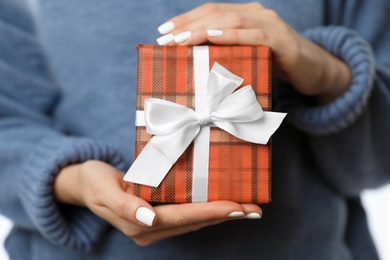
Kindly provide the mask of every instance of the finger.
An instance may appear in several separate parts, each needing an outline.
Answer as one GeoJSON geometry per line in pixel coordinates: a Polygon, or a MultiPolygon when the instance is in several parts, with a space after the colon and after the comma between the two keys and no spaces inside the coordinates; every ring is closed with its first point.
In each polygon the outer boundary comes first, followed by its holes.
{"type": "Polygon", "coordinates": [[[214,29],[218,28],[219,30],[230,29],[244,29],[267,28],[271,25],[275,28],[275,24],[280,24],[277,14],[274,11],[261,7],[262,10],[258,11],[225,11],[217,12],[217,11],[188,23],[182,26],[171,30],[169,34],[164,35],[158,38],[157,41],[160,45],[194,45],[207,42],[206,39],[206,31],[210,29],[214,29]],[[277,21],[278,23],[272,22],[277,21]]]}
{"type": "Polygon", "coordinates": [[[226,219],[230,215],[239,216],[243,217],[245,215],[244,208],[239,204],[234,202],[228,201],[213,201],[215,202],[201,203],[175,204],[172,205],[156,206],[155,209],[159,217],[155,227],[163,226],[166,227],[175,227],[190,225],[201,222],[226,219]]]}
{"type": "Polygon", "coordinates": [[[142,234],[133,236],[132,238],[138,245],[142,246],[146,246],[158,241],[166,238],[184,234],[191,232],[196,231],[205,227],[222,223],[223,222],[228,220],[230,219],[226,219],[222,220],[214,220],[202,222],[184,226],[166,229],[163,229],[142,234]]]}
{"type": "Polygon", "coordinates": [[[238,23],[233,21],[237,21],[240,19],[227,19],[225,20],[219,19],[215,17],[206,18],[199,20],[193,22],[174,30],[170,33],[162,36],[157,39],[158,45],[193,45],[197,44],[204,43],[207,38],[206,32],[208,28],[218,28],[222,29],[233,28],[237,28],[238,23]]]}
{"type": "Polygon", "coordinates": [[[258,219],[262,218],[262,214],[263,214],[261,209],[258,205],[254,204],[241,204],[242,208],[243,207],[245,215],[245,218],[250,219],[258,219]]]}
{"type": "Polygon", "coordinates": [[[292,67],[297,58],[298,42],[294,38],[293,34],[292,34],[286,30],[277,32],[273,31],[258,29],[228,29],[226,30],[208,30],[206,33],[208,38],[204,41],[219,45],[261,45],[270,47],[272,49],[273,57],[275,64],[285,64],[285,67],[292,67]]]}
{"type": "MultiPolygon", "coordinates": [[[[172,18],[167,21],[158,27],[158,31],[162,34],[170,33],[175,29],[177,30],[190,24],[197,20],[201,20],[208,16],[209,14],[217,12],[236,12],[257,11],[266,9],[260,4],[256,3],[241,4],[219,3],[207,3],[181,15],[172,18]]],[[[181,31],[186,31],[182,29],[181,31]]]]}
{"type": "Polygon", "coordinates": [[[105,184],[106,187],[110,187],[110,189],[97,195],[96,196],[99,201],[100,206],[104,206],[108,208],[115,214],[121,218],[125,219],[134,223],[146,226],[153,226],[156,221],[156,213],[153,207],[149,203],[142,199],[131,194],[132,190],[128,183],[122,180],[123,175],[120,173],[120,179],[116,178],[107,178],[105,184]]]}
{"type": "MultiPolygon", "coordinates": [[[[169,221],[169,227],[164,224],[158,225],[154,227],[146,227],[138,225],[120,217],[108,208],[102,206],[97,209],[98,214],[105,219],[115,227],[129,237],[130,237],[139,245],[145,246],[165,238],[192,232],[211,225],[215,225],[229,220],[242,219],[243,217],[253,219],[261,217],[261,210],[258,205],[252,204],[242,204],[243,212],[239,211],[234,211],[226,215],[226,212],[223,213],[221,219],[215,219],[198,222],[188,221],[191,224],[181,225],[182,221],[174,221],[174,228],[171,221],[169,221]]],[[[169,211],[174,210],[171,206],[165,210],[169,211]]],[[[216,206],[214,202],[210,206],[216,206]]],[[[196,219],[204,219],[204,215],[202,217],[196,219]]],[[[165,213],[160,210],[161,215],[165,213]]],[[[186,210],[184,207],[180,210],[186,210]]],[[[162,206],[159,208],[166,207],[167,206],[162,206]]],[[[235,206],[234,210],[238,210],[235,206]]],[[[222,205],[223,203],[217,203],[222,205]]],[[[228,209],[232,211],[232,208],[228,209]]]]}
{"type": "Polygon", "coordinates": [[[135,196],[126,193],[122,193],[110,199],[111,202],[108,204],[108,208],[112,210],[115,214],[124,219],[129,220],[134,223],[141,224],[147,226],[153,226],[156,222],[157,219],[155,210],[150,204],[143,200],[135,196]]]}
{"type": "MultiPolygon", "coordinates": [[[[185,26],[173,31],[172,32],[174,43],[172,44],[185,45],[193,45],[203,43],[207,40],[207,30],[211,28],[218,28],[222,30],[225,29],[234,29],[245,28],[249,25],[247,24],[248,18],[245,13],[231,12],[225,13],[219,13],[211,17],[207,17],[203,19],[198,20],[185,26]]],[[[159,38],[167,37],[168,36],[163,36],[159,38]]]]}
{"type": "MultiPolygon", "coordinates": [[[[195,20],[180,27],[175,28],[171,33],[175,35],[185,31],[192,31],[196,29],[200,29],[217,28],[225,29],[244,28],[249,25],[248,20],[248,16],[253,17],[252,13],[248,12],[229,11],[229,12],[224,11],[222,12],[215,12],[207,16],[195,20]]],[[[257,18],[255,15],[255,19],[257,18]]]]}
{"type": "Polygon", "coordinates": [[[207,42],[207,35],[206,33],[207,29],[206,25],[201,25],[195,30],[187,30],[182,32],[178,32],[176,35],[172,34],[168,34],[160,37],[156,39],[157,43],[160,45],[170,45],[168,46],[177,45],[196,45],[207,42]]]}
{"type": "MultiPolygon", "coordinates": [[[[266,11],[261,13],[257,12],[227,12],[219,13],[213,16],[198,20],[179,29],[173,31],[169,36],[171,41],[170,45],[174,44],[181,45],[195,45],[208,42],[208,30],[217,29],[222,32],[229,29],[251,29],[255,31],[248,31],[248,33],[256,32],[258,33],[263,31],[262,28],[266,29],[270,27],[271,19],[267,19],[270,12],[266,11]]],[[[159,38],[159,39],[169,37],[166,35],[159,38]]],[[[228,38],[228,40],[234,41],[234,38],[228,38]]],[[[275,30],[275,22],[272,26],[275,30]]]]}
{"type": "Polygon", "coordinates": [[[119,216],[110,209],[104,206],[99,206],[94,209],[94,212],[98,215],[104,219],[113,226],[125,234],[126,236],[131,237],[148,232],[149,232],[155,228],[144,225],[141,225],[137,222],[135,223],[119,216]]]}
{"type": "Polygon", "coordinates": [[[271,43],[269,37],[265,32],[260,29],[225,29],[219,30],[209,29],[202,27],[193,31],[187,31],[172,37],[171,42],[169,42],[169,45],[198,45],[203,44],[208,42],[213,44],[220,45],[265,45],[271,47],[271,43]]]}
{"type": "MultiPolygon", "coordinates": [[[[239,208],[238,207],[230,208],[221,214],[215,214],[212,212],[207,214],[203,214],[199,217],[187,218],[183,215],[181,211],[185,211],[190,207],[176,207],[171,205],[163,206],[159,206],[157,210],[162,217],[159,220],[158,224],[152,227],[142,226],[118,215],[109,208],[102,206],[95,208],[94,212],[105,219],[115,227],[120,230],[129,237],[140,236],[144,234],[163,230],[167,230],[166,232],[162,232],[160,237],[165,237],[170,235],[168,234],[175,235],[180,234],[196,230],[205,226],[222,222],[228,220],[241,219],[250,213],[259,212],[258,206],[249,204],[239,208]],[[162,207],[169,207],[164,210],[159,209],[162,207]],[[166,212],[169,212],[170,216],[166,216],[166,212]],[[175,215],[175,219],[171,217],[175,215]],[[174,230],[171,232],[167,231],[169,230],[174,230]],[[170,218],[170,221],[165,219],[170,218]],[[172,215],[172,211],[175,211],[172,215]]],[[[221,206],[226,203],[217,203],[221,206]]],[[[211,205],[209,206],[213,207],[216,205],[211,205]]],[[[196,206],[193,210],[197,210],[196,206]]],[[[193,204],[188,204],[189,206],[193,204]]]]}
{"type": "Polygon", "coordinates": [[[133,236],[133,240],[139,245],[144,246],[151,244],[162,239],[187,233],[191,232],[196,231],[205,227],[222,223],[223,222],[236,219],[242,219],[245,215],[245,218],[250,219],[257,219],[261,218],[262,212],[259,206],[254,204],[241,204],[245,214],[237,214],[242,212],[236,211],[227,215],[222,213],[225,217],[221,219],[216,219],[199,222],[177,227],[169,228],[164,228],[158,229],[157,226],[153,227],[153,231],[147,233],[143,233],[139,235],[133,236]]]}
{"type": "Polygon", "coordinates": [[[105,219],[115,227],[120,230],[129,237],[140,236],[144,234],[163,230],[167,230],[161,233],[155,238],[161,238],[193,231],[208,225],[215,224],[228,220],[240,219],[249,214],[253,214],[261,211],[257,205],[249,204],[245,204],[241,205],[233,202],[223,201],[218,202],[185,204],[157,206],[156,210],[160,216],[157,223],[152,227],[148,227],[143,225],[139,225],[138,222],[131,221],[128,217],[124,217],[106,206],[98,206],[93,209],[95,213],[105,219]]]}
{"type": "Polygon", "coordinates": [[[228,29],[224,30],[208,30],[205,34],[208,42],[209,41],[212,43],[220,45],[265,45],[271,47],[270,39],[269,35],[261,29],[228,29]]]}
{"type": "Polygon", "coordinates": [[[172,30],[180,28],[197,20],[198,20],[212,12],[214,12],[221,9],[228,4],[223,4],[207,3],[183,14],[177,16],[170,19],[158,27],[158,31],[162,34],[164,34],[172,32],[172,30]]]}

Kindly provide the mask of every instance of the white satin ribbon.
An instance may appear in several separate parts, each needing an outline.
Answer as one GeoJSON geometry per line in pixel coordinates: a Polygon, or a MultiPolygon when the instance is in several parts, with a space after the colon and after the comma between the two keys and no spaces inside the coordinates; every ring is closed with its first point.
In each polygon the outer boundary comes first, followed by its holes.
{"type": "Polygon", "coordinates": [[[151,186],[158,187],[162,180],[173,165],[198,134],[203,126],[207,126],[212,123],[216,126],[245,141],[261,144],[266,144],[271,136],[280,125],[287,113],[264,112],[258,102],[251,86],[246,86],[233,92],[244,80],[235,75],[216,62],[209,75],[207,87],[208,88],[207,109],[204,114],[200,114],[193,110],[182,105],[164,100],[151,98],[145,101],[145,114],[146,131],[150,134],[155,135],[148,143],[139,155],[124,177],[125,181],[151,186]]]}
{"type": "MultiPolygon", "coordinates": [[[[192,180],[192,202],[202,202],[208,200],[208,188],[209,166],[210,136],[210,126],[206,125],[203,125],[194,140],[193,157],[192,180]]],[[[193,49],[194,83],[195,101],[195,111],[199,114],[204,116],[207,112],[208,90],[207,86],[210,69],[209,66],[209,46],[194,46],[193,49]]]]}

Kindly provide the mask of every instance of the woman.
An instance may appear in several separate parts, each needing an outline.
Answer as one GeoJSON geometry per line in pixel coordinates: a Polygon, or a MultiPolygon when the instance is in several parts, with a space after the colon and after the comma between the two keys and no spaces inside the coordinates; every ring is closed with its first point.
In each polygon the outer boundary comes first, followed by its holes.
{"type": "Polygon", "coordinates": [[[388,31],[390,3],[384,0],[374,2],[353,0],[346,3],[338,1],[263,1],[259,3],[207,4],[203,1],[132,1],[103,2],[89,1],[20,1],[1,0],[1,38],[0,71],[2,81],[0,85],[1,213],[13,220],[15,225],[5,244],[11,259],[150,259],[242,258],[247,259],[378,259],[367,228],[366,219],[358,198],[361,190],[386,184],[390,179],[388,123],[390,76],[390,35],[388,31]],[[218,44],[268,45],[272,48],[274,69],[274,110],[288,112],[287,120],[273,137],[273,172],[272,203],[262,206],[222,201],[192,204],[153,206],[129,193],[129,187],[122,181],[123,173],[132,163],[134,128],[134,118],[136,63],[135,45],[139,43],[153,43],[156,38],[159,44],[179,45],[218,44]]]}

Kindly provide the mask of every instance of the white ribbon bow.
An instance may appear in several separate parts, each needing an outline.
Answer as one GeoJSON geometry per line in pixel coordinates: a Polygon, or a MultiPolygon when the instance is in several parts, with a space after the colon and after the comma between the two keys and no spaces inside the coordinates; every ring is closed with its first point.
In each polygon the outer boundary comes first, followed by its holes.
{"type": "Polygon", "coordinates": [[[130,168],[124,178],[125,181],[157,187],[180,156],[186,149],[197,135],[202,127],[212,124],[241,139],[253,143],[266,144],[271,136],[277,129],[287,113],[264,112],[258,102],[251,86],[246,86],[234,91],[244,81],[217,63],[215,63],[209,75],[207,86],[208,97],[207,102],[207,110],[205,114],[200,114],[189,108],[166,100],[152,98],[145,100],[145,115],[146,131],[150,134],[155,135],[144,148],[130,168]]]}

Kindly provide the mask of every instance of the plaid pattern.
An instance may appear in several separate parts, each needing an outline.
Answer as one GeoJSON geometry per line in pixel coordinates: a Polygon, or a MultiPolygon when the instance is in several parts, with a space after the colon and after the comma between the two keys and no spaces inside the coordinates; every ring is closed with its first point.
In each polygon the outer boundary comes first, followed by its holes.
{"type": "MultiPolygon", "coordinates": [[[[270,145],[259,145],[243,141],[218,128],[211,128],[210,139],[208,201],[223,200],[229,200],[244,203],[266,203],[270,201],[270,145]]],[[[169,100],[193,108],[195,107],[193,64],[193,48],[186,46],[172,46],[138,45],[138,55],[137,110],[144,110],[144,100],[151,97],[169,100]]],[[[270,94],[270,51],[268,47],[260,46],[209,46],[209,55],[210,69],[215,61],[245,80],[241,86],[251,85],[255,91],[259,102],[264,110],[270,110],[271,103],[270,94]]],[[[134,194],[150,202],[167,203],[192,203],[192,180],[193,144],[191,144],[171,169],[159,187],[155,188],[134,183],[134,194]]],[[[136,127],[135,158],[151,138],[146,132],[146,127],[136,127]]]]}

